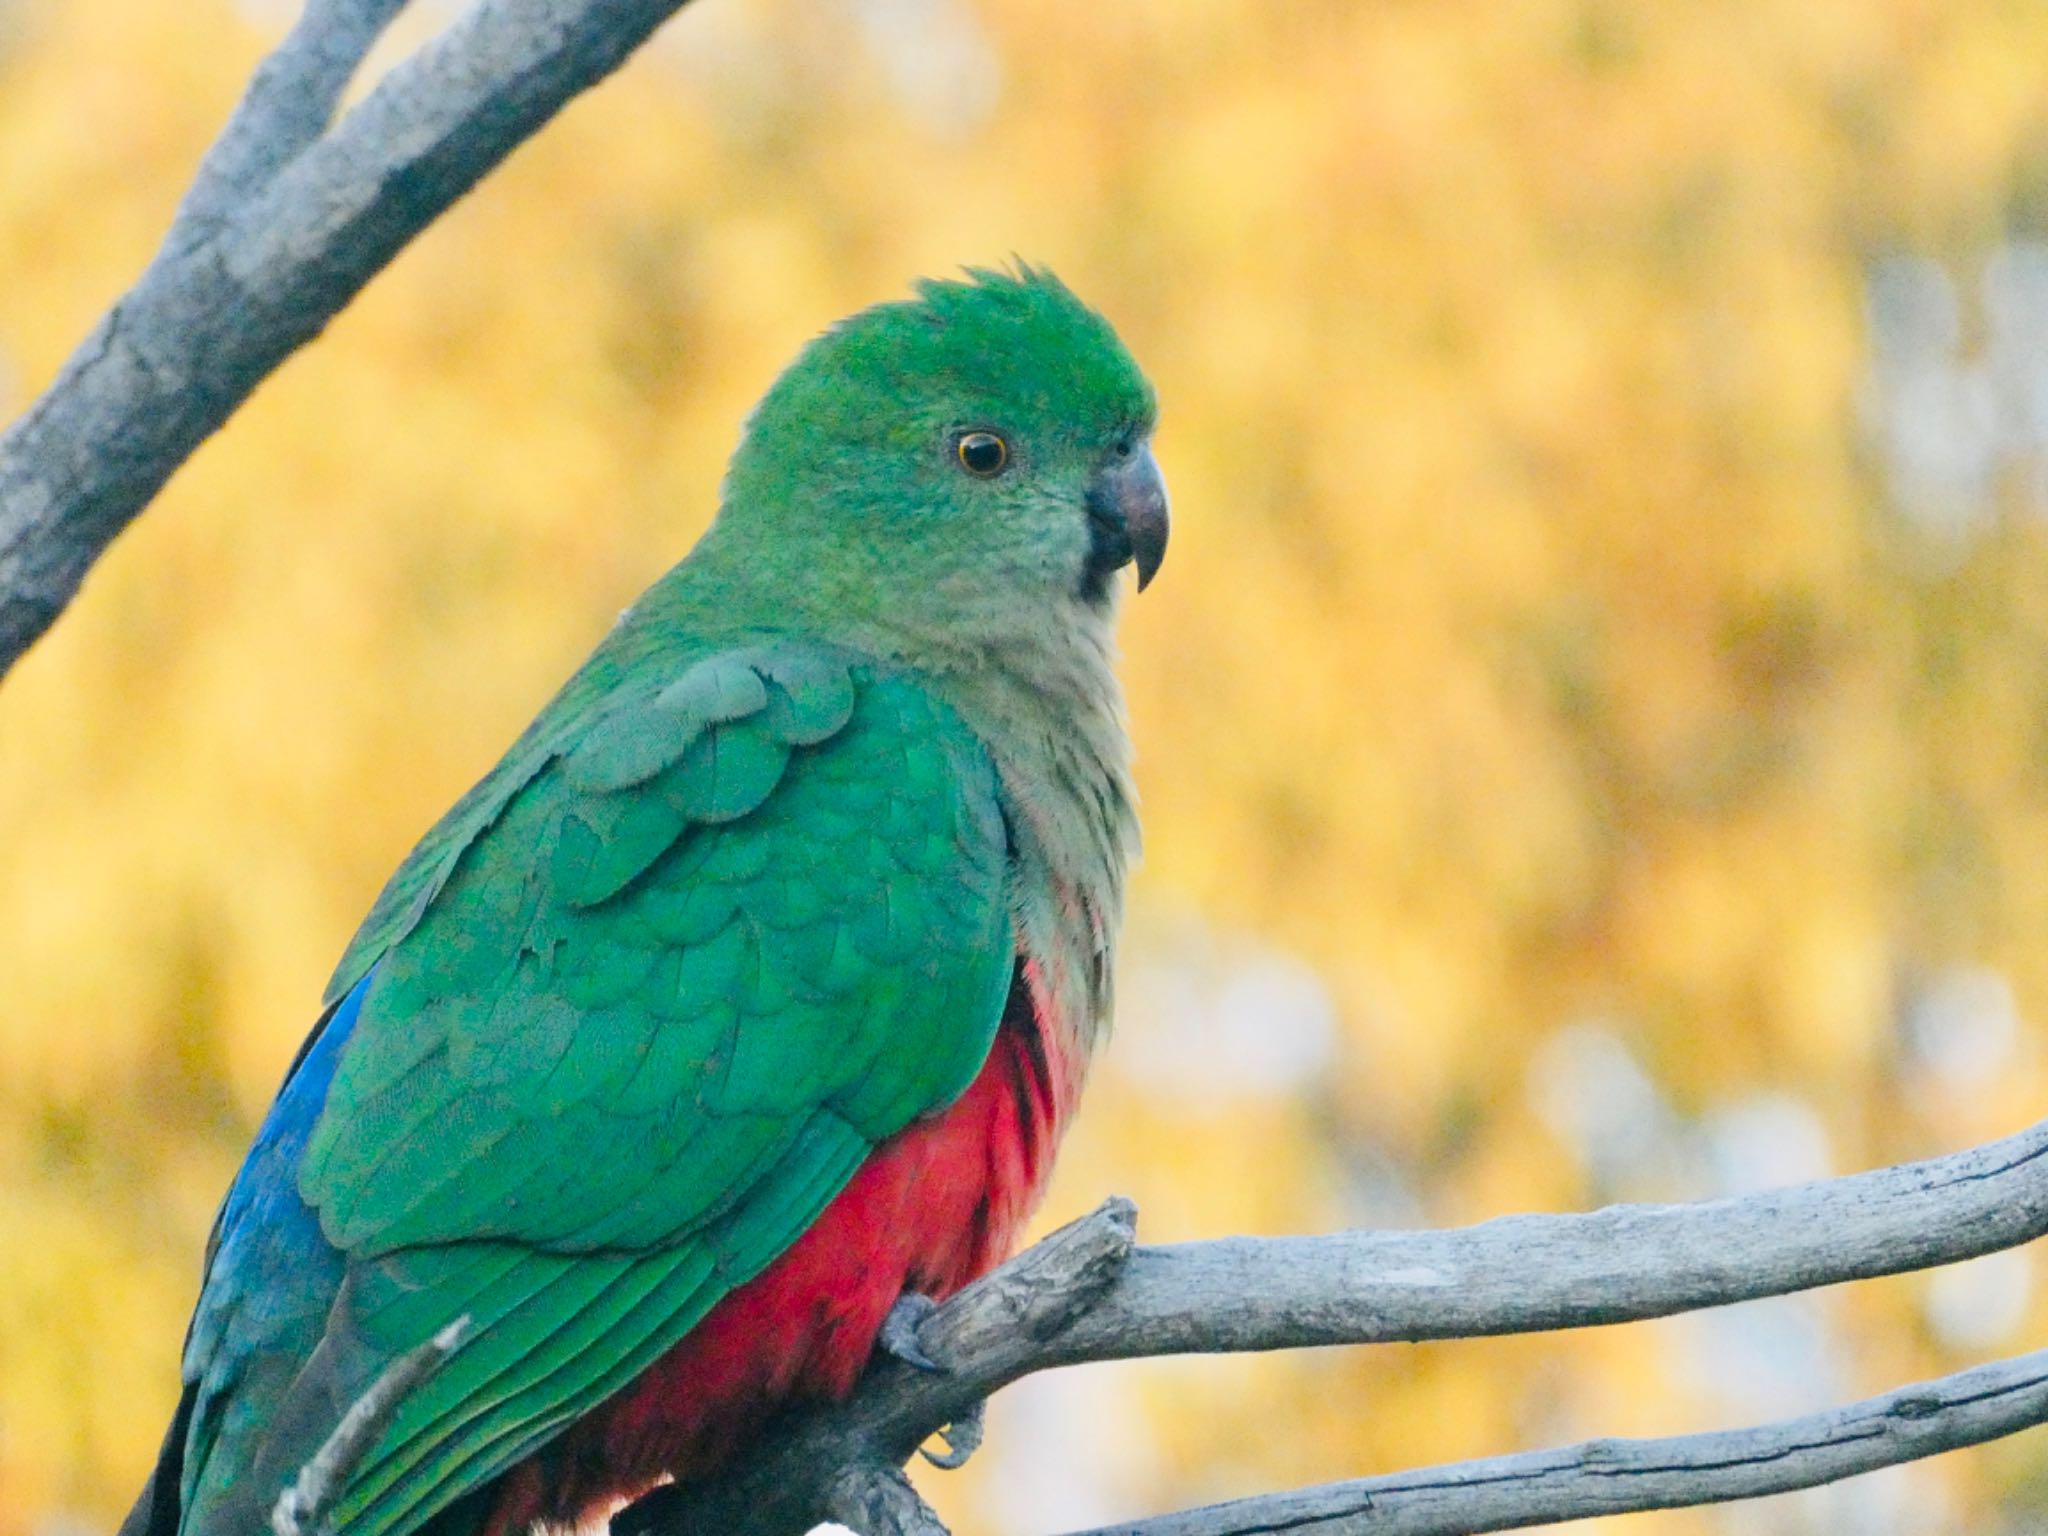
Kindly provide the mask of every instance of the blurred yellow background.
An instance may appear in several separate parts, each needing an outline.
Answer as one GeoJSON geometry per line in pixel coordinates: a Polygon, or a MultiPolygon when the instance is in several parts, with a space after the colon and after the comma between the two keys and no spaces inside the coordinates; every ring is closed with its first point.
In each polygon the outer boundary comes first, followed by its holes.
{"type": "MultiPolygon", "coordinates": [[[[2000,0],[1451,3],[1215,0],[704,0],[434,229],[198,455],[0,692],[0,1536],[108,1530],[137,1487],[174,1398],[177,1350],[211,1213],[357,917],[412,839],[490,762],[619,610],[703,527],[744,410],[806,334],[922,274],[1019,253],[1048,263],[1114,320],[1157,381],[1178,527],[1169,568],[1124,624],[1149,847],[1128,942],[1122,1024],[1045,1215],[1130,1192],[1152,1239],[1414,1223],[1723,1192],[1963,1147],[2041,1114],[2048,1059],[2048,7],[2000,0]]],[[[2048,1301],[2024,1252],[1951,1272],[1625,1330],[1480,1343],[1092,1369],[1029,1383],[996,1402],[990,1446],[965,1474],[920,1476],[964,1534],[1017,1536],[1294,1483],[1615,1432],[1668,1433],[1795,1412],[2048,1339],[2048,1301]]],[[[149,255],[202,148],[290,5],[0,0],[0,411],[17,413],[149,255]]],[[[2048,1518],[2048,1443],[2021,1440],[1752,1509],[1641,1518],[1632,1532],[1996,1533],[2048,1518]]],[[[427,4],[383,60],[456,8],[427,4]]]]}

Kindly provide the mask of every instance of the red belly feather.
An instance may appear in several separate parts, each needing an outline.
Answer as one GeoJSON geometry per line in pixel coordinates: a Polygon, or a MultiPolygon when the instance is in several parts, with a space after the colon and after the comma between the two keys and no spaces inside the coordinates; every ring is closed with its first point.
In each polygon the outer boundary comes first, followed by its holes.
{"type": "Polygon", "coordinates": [[[535,1519],[569,1525],[603,1512],[672,1475],[681,1480],[713,1470],[787,1402],[842,1398],[862,1373],[885,1313],[906,1289],[942,1299],[1006,1258],[1040,1195],[1076,1084],[1068,1063],[1052,1060],[1062,1041],[1033,1017],[1031,990],[1020,975],[988,1061],[963,1096],[939,1116],[913,1124],[878,1148],[808,1230],[766,1270],[725,1297],[681,1342],[636,1381],[504,1477],[484,1536],[514,1536],[535,1519]]]}

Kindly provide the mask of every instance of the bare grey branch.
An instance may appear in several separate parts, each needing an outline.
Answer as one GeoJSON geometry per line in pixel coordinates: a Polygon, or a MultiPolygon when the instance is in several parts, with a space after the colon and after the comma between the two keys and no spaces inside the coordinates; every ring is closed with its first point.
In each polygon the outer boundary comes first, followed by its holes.
{"type": "Polygon", "coordinates": [[[191,454],[285,357],[309,340],[405,245],[572,98],[608,75],[686,0],[478,0],[438,37],[390,71],[364,101],[295,154],[290,147],[324,117],[396,0],[323,0],[273,58],[204,170],[181,228],[69,359],[53,384],[0,439],[0,674],[55,621],[98,556],[191,454]],[[291,117],[274,149],[259,142],[279,94],[305,89],[305,111],[291,117]]]}
{"type": "Polygon", "coordinates": [[[217,227],[231,209],[262,189],[282,168],[327,131],[340,98],[375,42],[408,0],[307,0],[296,25],[256,70],[243,97],[199,168],[164,244],[170,249],[186,248],[217,227]]]}
{"type": "Polygon", "coordinates": [[[1647,1510],[1734,1501],[1803,1489],[2014,1433],[2048,1420],[2048,1350],[1918,1384],[1829,1411],[1745,1429],[1660,1439],[1601,1439],[1559,1449],[1496,1457],[1252,1498],[1086,1532],[1073,1536],[1258,1536],[1285,1531],[1292,1536],[1454,1536],[1647,1510]]]}
{"type": "Polygon", "coordinates": [[[1510,1216],[1465,1229],[1217,1241],[1139,1249],[1119,1285],[1045,1350],[1045,1364],[1192,1352],[1241,1352],[1325,1345],[1474,1337],[1624,1322],[1949,1264],[2048,1234],[2048,1121],[2007,1138],[1950,1156],[1730,1199],[1668,1206],[1618,1206],[1583,1214],[1510,1216]]]}

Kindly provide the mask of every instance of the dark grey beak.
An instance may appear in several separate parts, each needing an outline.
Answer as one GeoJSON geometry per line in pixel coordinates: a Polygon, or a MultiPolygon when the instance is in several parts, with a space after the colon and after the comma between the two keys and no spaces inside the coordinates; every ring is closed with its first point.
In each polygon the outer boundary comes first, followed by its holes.
{"type": "Polygon", "coordinates": [[[1109,574],[1127,564],[1135,564],[1140,592],[1149,584],[1163,562],[1169,531],[1168,499],[1163,477],[1148,445],[1137,445],[1127,454],[1109,459],[1097,473],[1087,492],[1086,505],[1090,527],[1089,578],[1092,589],[1106,590],[1109,574]]]}

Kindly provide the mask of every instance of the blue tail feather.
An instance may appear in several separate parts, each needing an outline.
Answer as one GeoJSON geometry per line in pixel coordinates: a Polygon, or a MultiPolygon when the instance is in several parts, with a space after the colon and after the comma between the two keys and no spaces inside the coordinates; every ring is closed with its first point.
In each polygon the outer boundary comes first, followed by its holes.
{"type": "Polygon", "coordinates": [[[189,1521],[196,1504],[212,1505],[255,1463],[272,1412],[321,1336],[345,1270],[344,1257],[322,1235],[318,1214],[298,1195],[297,1171],[372,978],[368,975],[315,1025],[279,1090],[216,1220],[182,1363],[185,1391],[151,1481],[124,1525],[120,1536],[168,1536],[212,1526],[189,1521]]]}

